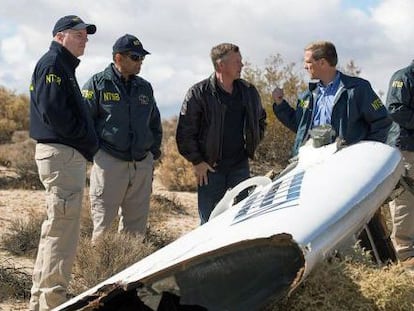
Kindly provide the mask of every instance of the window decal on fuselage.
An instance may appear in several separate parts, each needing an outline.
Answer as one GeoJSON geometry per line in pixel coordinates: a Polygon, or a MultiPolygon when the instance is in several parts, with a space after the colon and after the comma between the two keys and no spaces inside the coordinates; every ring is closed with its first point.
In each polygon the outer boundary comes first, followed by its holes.
{"type": "Polygon", "coordinates": [[[296,174],[285,178],[283,177],[279,180],[274,181],[274,182],[270,188],[266,193],[262,192],[255,192],[249,196],[242,206],[240,208],[233,220],[232,224],[239,223],[248,219],[272,212],[278,210],[290,207],[297,206],[299,203],[299,199],[302,182],[305,172],[304,170],[296,174]]]}

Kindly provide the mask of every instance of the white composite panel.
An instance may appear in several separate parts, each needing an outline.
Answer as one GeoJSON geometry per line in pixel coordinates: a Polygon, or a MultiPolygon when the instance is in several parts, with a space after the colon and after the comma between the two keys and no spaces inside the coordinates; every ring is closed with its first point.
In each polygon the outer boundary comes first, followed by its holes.
{"type": "Polygon", "coordinates": [[[331,145],[317,149],[303,148],[300,157],[300,161],[296,168],[266,186],[258,186],[250,196],[238,204],[229,208],[203,225],[84,293],[61,306],[58,310],[86,296],[93,294],[105,284],[126,284],[133,283],[186,260],[240,241],[264,238],[286,233],[292,236],[294,241],[302,248],[305,256],[306,264],[304,276],[306,276],[317,262],[338,243],[360,229],[370,218],[395,186],[402,172],[401,156],[399,151],[381,143],[371,142],[363,142],[335,152],[335,146],[331,145]]]}

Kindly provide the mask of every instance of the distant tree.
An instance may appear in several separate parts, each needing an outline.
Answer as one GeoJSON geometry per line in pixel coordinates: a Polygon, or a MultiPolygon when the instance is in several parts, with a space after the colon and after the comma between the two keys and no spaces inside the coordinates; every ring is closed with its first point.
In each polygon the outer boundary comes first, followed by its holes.
{"type": "Polygon", "coordinates": [[[255,85],[261,97],[262,102],[267,114],[267,130],[264,138],[257,152],[257,158],[254,164],[261,166],[256,173],[260,174],[264,173],[264,170],[272,168],[276,165],[284,167],[291,155],[291,151],[293,143],[294,134],[276,119],[272,109],[273,101],[271,97],[271,93],[275,87],[279,87],[284,88],[285,98],[292,106],[296,106],[297,96],[306,89],[306,84],[295,62],[286,64],[280,54],[275,54],[266,59],[264,68],[257,67],[246,61],[243,73],[243,78],[255,85]]]}
{"type": "Polygon", "coordinates": [[[28,130],[29,124],[29,99],[27,95],[18,95],[2,86],[0,86],[0,143],[4,143],[9,142],[11,138],[14,131],[19,130],[28,130]]]}
{"type": "Polygon", "coordinates": [[[356,63],[352,60],[350,60],[345,66],[345,68],[340,68],[341,71],[346,74],[352,76],[359,77],[361,73],[361,68],[355,64],[356,63]]]}

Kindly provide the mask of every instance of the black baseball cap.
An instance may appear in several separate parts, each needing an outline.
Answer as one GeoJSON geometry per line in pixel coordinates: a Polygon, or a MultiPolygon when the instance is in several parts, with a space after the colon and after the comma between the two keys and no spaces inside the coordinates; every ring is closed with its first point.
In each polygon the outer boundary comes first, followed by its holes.
{"type": "Polygon", "coordinates": [[[52,33],[54,37],[58,32],[60,32],[69,29],[77,30],[86,29],[88,35],[89,34],[94,34],[96,31],[96,26],[92,24],[88,24],[84,23],[82,19],[75,15],[69,15],[61,18],[57,21],[55,25],[52,33]]]}
{"type": "Polygon", "coordinates": [[[132,54],[138,55],[140,56],[144,56],[150,53],[144,49],[142,44],[139,39],[134,36],[129,34],[125,34],[125,35],[116,40],[115,44],[113,46],[113,54],[118,53],[129,52],[132,54]]]}

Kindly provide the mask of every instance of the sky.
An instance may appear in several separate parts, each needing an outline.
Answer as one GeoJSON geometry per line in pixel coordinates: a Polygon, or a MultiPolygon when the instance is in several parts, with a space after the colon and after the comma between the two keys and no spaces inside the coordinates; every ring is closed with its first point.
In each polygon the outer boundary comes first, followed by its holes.
{"type": "Polygon", "coordinates": [[[352,59],[361,70],[361,77],[370,81],[375,91],[386,93],[390,77],[394,71],[409,64],[413,58],[414,26],[414,1],[410,0],[254,0],[211,0],[207,1],[187,0],[76,0],[66,1],[44,0],[3,0],[0,9],[0,85],[18,93],[28,93],[31,75],[38,59],[48,50],[52,37],[53,26],[60,17],[73,14],[80,16],[85,22],[97,25],[97,33],[90,36],[86,49],[76,73],[80,85],[84,84],[92,75],[104,69],[112,60],[112,46],[116,39],[127,33],[137,36],[150,53],[144,61],[140,75],[151,83],[162,118],[168,118],[178,114],[187,90],[195,83],[209,76],[213,71],[209,54],[212,47],[223,42],[230,42],[238,45],[244,60],[260,68],[265,67],[265,60],[271,56],[280,54],[285,63],[296,63],[299,70],[303,70],[303,48],[309,43],[316,40],[328,40],[335,44],[339,58],[339,64],[344,66],[352,59]]]}

